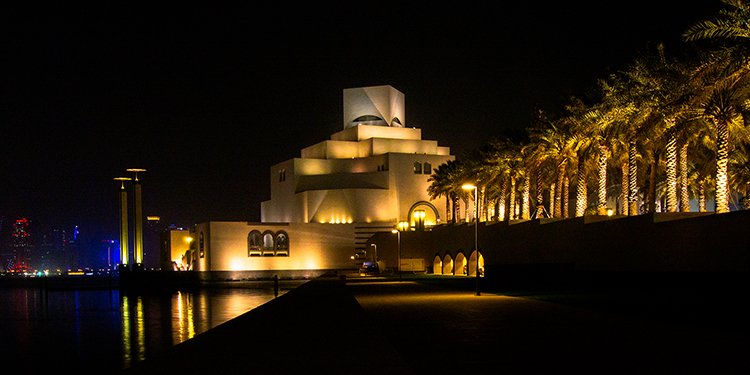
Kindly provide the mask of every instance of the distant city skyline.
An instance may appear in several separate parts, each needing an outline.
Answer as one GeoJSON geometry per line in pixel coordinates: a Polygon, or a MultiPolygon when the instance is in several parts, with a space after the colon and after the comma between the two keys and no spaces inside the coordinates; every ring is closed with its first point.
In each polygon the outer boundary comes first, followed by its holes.
{"type": "MultiPolygon", "coordinates": [[[[47,270],[51,272],[81,269],[105,270],[108,266],[115,271],[120,260],[119,251],[119,240],[115,238],[99,238],[95,232],[81,232],[78,226],[74,225],[70,227],[52,224],[39,224],[31,217],[20,217],[9,220],[5,217],[0,217],[2,221],[0,228],[0,260],[2,264],[0,271],[10,272],[18,260],[27,261],[28,270],[47,270]],[[27,253],[17,254],[22,247],[17,247],[13,237],[15,221],[24,221],[29,225],[22,229],[28,233],[28,242],[23,244],[23,250],[27,253]]],[[[146,245],[144,261],[144,266],[148,268],[159,268],[159,232],[168,228],[155,221],[147,221],[144,230],[145,237],[144,241],[146,245]]]]}

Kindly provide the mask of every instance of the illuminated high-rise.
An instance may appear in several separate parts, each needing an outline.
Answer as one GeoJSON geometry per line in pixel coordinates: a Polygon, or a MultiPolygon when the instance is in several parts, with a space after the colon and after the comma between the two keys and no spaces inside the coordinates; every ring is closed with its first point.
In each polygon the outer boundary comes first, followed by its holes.
{"type": "Polygon", "coordinates": [[[32,235],[30,231],[30,220],[26,218],[20,218],[15,220],[11,237],[11,250],[12,256],[9,269],[14,272],[25,272],[31,270],[31,256],[33,248],[32,235]]]}

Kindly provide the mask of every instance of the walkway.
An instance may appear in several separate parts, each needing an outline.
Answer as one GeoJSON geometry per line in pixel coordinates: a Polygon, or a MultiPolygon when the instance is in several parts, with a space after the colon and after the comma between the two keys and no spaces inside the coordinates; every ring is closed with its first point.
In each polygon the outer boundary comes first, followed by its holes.
{"type": "Polygon", "coordinates": [[[163,358],[142,363],[125,372],[131,374],[197,373],[216,374],[256,373],[261,374],[319,373],[324,374],[530,374],[551,372],[574,372],[579,374],[718,373],[750,373],[746,357],[749,348],[746,325],[736,332],[706,322],[700,324],[677,316],[672,320],[597,308],[585,308],[533,298],[487,293],[477,296],[466,284],[456,287],[418,282],[408,279],[351,278],[345,283],[338,279],[313,280],[250,312],[178,346],[163,358]]]}

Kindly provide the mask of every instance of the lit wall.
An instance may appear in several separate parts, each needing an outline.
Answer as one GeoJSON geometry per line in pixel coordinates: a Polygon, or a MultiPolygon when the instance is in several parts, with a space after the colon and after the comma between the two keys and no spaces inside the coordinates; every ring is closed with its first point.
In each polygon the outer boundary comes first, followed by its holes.
{"type": "Polygon", "coordinates": [[[327,224],[279,223],[209,222],[196,226],[196,231],[203,231],[206,238],[206,252],[204,258],[200,259],[200,271],[308,270],[352,268],[351,256],[355,247],[354,225],[349,224],[331,225],[327,224]],[[289,256],[248,256],[248,235],[254,229],[262,233],[284,231],[289,235],[289,256]]]}
{"type": "Polygon", "coordinates": [[[389,85],[367,87],[351,88],[343,90],[344,128],[355,126],[354,120],[362,116],[369,115],[376,116],[384,120],[388,126],[394,126],[398,127],[406,125],[405,116],[404,94],[389,85]],[[398,123],[393,121],[394,117],[398,119],[398,123]]]}

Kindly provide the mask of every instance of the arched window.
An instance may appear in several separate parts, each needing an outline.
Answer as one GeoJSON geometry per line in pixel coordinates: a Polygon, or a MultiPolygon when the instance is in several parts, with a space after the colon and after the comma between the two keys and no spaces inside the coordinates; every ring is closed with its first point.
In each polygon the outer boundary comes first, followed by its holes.
{"type": "Polygon", "coordinates": [[[248,256],[261,256],[262,242],[262,237],[261,233],[257,230],[253,230],[248,234],[247,243],[248,252],[248,256]]]}
{"type": "Polygon", "coordinates": [[[284,231],[279,231],[276,233],[275,244],[275,256],[289,256],[289,239],[288,234],[284,231]]]}
{"type": "Polygon", "coordinates": [[[432,174],[432,170],[431,163],[427,162],[426,161],[423,165],[423,173],[428,175],[432,174]]]}
{"type": "Polygon", "coordinates": [[[377,116],[371,115],[365,115],[357,118],[352,121],[355,125],[378,125],[383,126],[387,125],[385,121],[381,118],[377,116]]]}
{"type": "Polygon", "coordinates": [[[414,162],[414,174],[421,174],[422,172],[422,164],[419,162],[414,162]]]}
{"type": "Polygon", "coordinates": [[[271,256],[275,255],[274,253],[275,249],[274,242],[274,236],[273,232],[269,231],[264,231],[262,239],[263,239],[262,252],[262,256],[271,256]]]}

